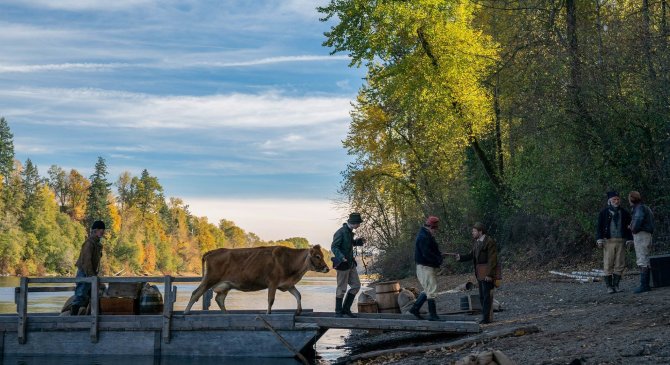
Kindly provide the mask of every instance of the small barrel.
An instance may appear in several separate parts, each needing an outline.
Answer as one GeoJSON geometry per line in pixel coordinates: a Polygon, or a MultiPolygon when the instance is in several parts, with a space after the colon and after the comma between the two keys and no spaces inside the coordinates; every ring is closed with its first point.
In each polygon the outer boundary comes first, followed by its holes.
{"type": "Polygon", "coordinates": [[[400,309],[398,303],[398,298],[400,290],[400,285],[398,281],[390,281],[388,282],[383,282],[376,284],[375,288],[376,296],[376,300],[378,307],[379,313],[400,313],[400,309]]]}
{"type": "Polygon", "coordinates": [[[155,285],[147,285],[142,289],[141,295],[139,301],[139,310],[140,314],[158,314],[162,313],[163,309],[163,299],[161,293],[155,285]]]}

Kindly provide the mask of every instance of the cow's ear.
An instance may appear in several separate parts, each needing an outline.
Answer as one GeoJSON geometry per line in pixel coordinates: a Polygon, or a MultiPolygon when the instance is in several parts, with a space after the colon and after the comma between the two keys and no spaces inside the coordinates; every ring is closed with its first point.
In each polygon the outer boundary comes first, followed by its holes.
{"type": "Polygon", "coordinates": [[[321,248],[319,244],[316,245],[312,247],[315,249],[320,250],[321,248]]]}

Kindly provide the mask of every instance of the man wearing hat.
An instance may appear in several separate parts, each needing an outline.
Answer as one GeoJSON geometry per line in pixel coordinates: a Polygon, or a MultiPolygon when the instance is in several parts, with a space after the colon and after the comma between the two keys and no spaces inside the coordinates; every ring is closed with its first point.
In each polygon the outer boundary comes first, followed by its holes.
{"type": "Polygon", "coordinates": [[[474,240],[472,250],[467,255],[456,255],[456,260],[460,262],[469,261],[474,261],[475,275],[478,282],[480,303],[482,307],[482,319],[480,323],[485,324],[493,322],[493,291],[498,270],[497,246],[495,240],[486,233],[485,225],[477,221],[473,226],[471,233],[474,240]]]}
{"type": "Polygon", "coordinates": [[[435,238],[435,234],[438,228],[439,220],[436,216],[430,216],[418,233],[415,242],[415,257],[417,277],[423,289],[409,312],[418,318],[423,319],[419,312],[425,301],[428,301],[429,317],[429,321],[436,321],[440,319],[437,314],[435,301],[437,289],[437,280],[436,275],[439,268],[443,261],[443,256],[439,249],[438,245],[435,238]]]}
{"type": "Polygon", "coordinates": [[[333,261],[333,266],[337,273],[336,306],[336,316],[341,317],[344,315],[351,317],[356,317],[350,309],[356,295],[360,289],[361,285],[358,273],[356,268],[357,264],[354,258],[353,246],[362,246],[365,242],[364,238],[360,238],[354,239],[354,230],[358,228],[362,222],[361,214],[357,213],[351,213],[347,221],[334,235],[331,250],[334,254],[333,261]],[[349,290],[347,292],[347,286],[349,286],[349,290]]]}
{"type": "Polygon", "coordinates": [[[619,291],[619,284],[625,268],[625,250],[624,243],[633,239],[631,231],[629,227],[631,221],[631,217],[627,210],[620,206],[620,195],[615,191],[607,192],[608,204],[599,214],[598,219],[596,236],[597,248],[603,248],[605,282],[609,295],[619,291]]]}
{"type": "MultiPolygon", "coordinates": [[[[90,234],[82,246],[79,257],[76,263],[77,271],[76,278],[83,278],[98,275],[99,266],[102,255],[102,246],[101,239],[104,235],[105,231],[105,223],[99,220],[94,222],[91,228],[90,234]]],[[[77,282],[75,292],[75,297],[72,303],[71,310],[71,315],[78,315],[80,308],[87,306],[89,301],[91,289],[91,284],[84,282],[77,282]]]]}

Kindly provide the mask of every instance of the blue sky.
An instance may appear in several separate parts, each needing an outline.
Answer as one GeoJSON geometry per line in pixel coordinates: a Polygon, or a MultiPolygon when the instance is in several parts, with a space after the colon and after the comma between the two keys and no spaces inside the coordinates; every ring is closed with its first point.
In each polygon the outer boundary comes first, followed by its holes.
{"type": "Polygon", "coordinates": [[[32,159],[43,176],[52,163],[90,176],[98,155],[106,159],[112,182],[125,170],[138,176],[144,168],[159,179],[167,195],[183,198],[194,214],[209,217],[212,223],[223,217],[269,241],[298,235],[326,245],[347,210],[334,204],[341,175],[350,159],[340,144],[348,132],[350,107],[365,74],[362,69],[349,68],[346,54],[329,55],[330,50],[321,46],[330,24],[320,22],[315,7],[327,1],[291,0],[274,1],[138,0],[3,0],[0,4],[0,116],[6,117],[13,132],[17,160],[32,159]]]}

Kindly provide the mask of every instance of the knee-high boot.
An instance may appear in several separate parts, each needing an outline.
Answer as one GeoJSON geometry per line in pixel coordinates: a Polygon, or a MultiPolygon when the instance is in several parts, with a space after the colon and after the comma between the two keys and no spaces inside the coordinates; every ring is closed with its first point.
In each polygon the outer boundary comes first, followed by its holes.
{"type": "Polygon", "coordinates": [[[650,287],[650,271],[648,267],[640,267],[640,286],[634,290],[634,293],[641,293],[646,292],[651,290],[650,287]]]}
{"type": "Polygon", "coordinates": [[[343,298],[340,298],[336,297],[336,301],[335,312],[337,317],[342,317],[343,314],[342,311],[343,298]]]}
{"type": "Polygon", "coordinates": [[[427,299],[426,293],[422,292],[418,297],[413,305],[409,311],[412,314],[419,319],[424,319],[424,317],[420,315],[420,310],[423,305],[427,299]]]}
{"type": "Polygon", "coordinates": [[[429,311],[429,321],[438,321],[441,319],[440,318],[437,314],[436,310],[436,306],[435,299],[427,299],[429,311]]]}
{"type": "Polygon", "coordinates": [[[356,318],[358,316],[351,312],[351,307],[353,303],[356,294],[351,294],[353,293],[348,292],[343,302],[342,307],[342,314],[352,318],[356,318]]]}

